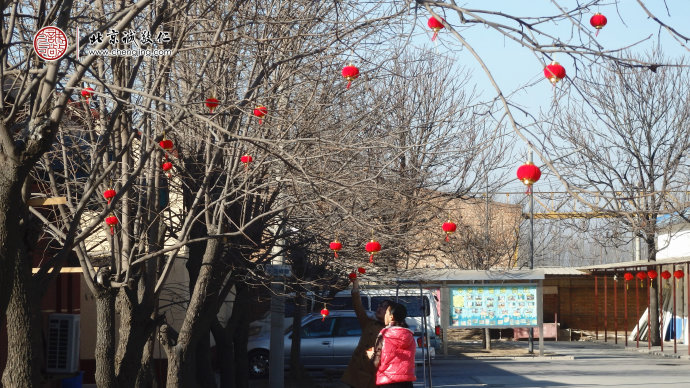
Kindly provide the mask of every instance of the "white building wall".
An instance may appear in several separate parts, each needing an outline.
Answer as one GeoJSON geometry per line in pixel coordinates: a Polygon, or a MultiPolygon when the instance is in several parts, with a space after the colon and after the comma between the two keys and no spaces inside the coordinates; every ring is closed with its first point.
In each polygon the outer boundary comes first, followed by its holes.
{"type": "Polygon", "coordinates": [[[665,233],[659,232],[657,239],[657,249],[659,249],[657,253],[657,259],[664,259],[668,258],[690,256],[690,229],[685,229],[683,230],[678,230],[672,233],[666,232],[665,233]]]}

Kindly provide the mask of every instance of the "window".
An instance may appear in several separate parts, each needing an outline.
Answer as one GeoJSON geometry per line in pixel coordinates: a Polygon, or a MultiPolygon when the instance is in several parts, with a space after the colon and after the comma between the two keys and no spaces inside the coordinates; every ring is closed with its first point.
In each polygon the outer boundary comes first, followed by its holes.
{"type": "Polygon", "coordinates": [[[334,318],[328,318],[322,321],[321,319],[316,319],[302,326],[301,338],[315,338],[332,337],[335,320],[334,318]]]}
{"type": "MultiPolygon", "coordinates": [[[[332,300],[329,307],[330,310],[352,310],[354,309],[352,301],[352,297],[337,297],[332,300]]],[[[360,296],[361,300],[365,310],[369,309],[368,308],[368,301],[366,296],[360,296]]]]}
{"type": "MultiPolygon", "coordinates": [[[[426,296],[400,296],[397,300],[398,303],[402,304],[406,307],[408,317],[420,317],[424,315],[427,316],[430,314],[430,310],[429,301],[426,296]]],[[[385,300],[395,301],[396,300],[395,296],[377,296],[371,298],[372,308],[375,311],[379,304],[385,300]]]]}
{"type": "Polygon", "coordinates": [[[355,336],[359,337],[362,333],[360,325],[357,318],[348,317],[344,317],[338,319],[337,327],[335,337],[351,336],[355,336]]]}

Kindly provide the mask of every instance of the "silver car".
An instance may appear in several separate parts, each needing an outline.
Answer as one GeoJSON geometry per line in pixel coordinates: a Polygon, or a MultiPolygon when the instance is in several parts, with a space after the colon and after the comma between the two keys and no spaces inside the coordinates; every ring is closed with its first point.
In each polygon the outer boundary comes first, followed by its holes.
{"type": "MultiPolygon", "coordinates": [[[[300,358],[304,367],[308,369],[342,369],[346,368],[361,336],[361,329],[354,311],[341,310],[332,312],[324,320],[320,314],[309,314],[301,322],[301,341],[300,358]]],[[[262,335],[249,338],[248,344],[250,376],[255,377],[264,377],[268,375],[268,366],[270,342],[270,335],[262,335]]],[[[416,362],[420,365],[431,351],[430,359],[435,357],[435,351],[433,347],[422,347],[423,343],[421,333],[416,332],[416,327],[409,327],[414,331],[417,343],[416,362]]],[[[284,344],[285,366],[289,367],[289,358],[292,339],[292,332],[289,328],[284,337],[284,344]]],[[[368,312],[369,316],[374,319],[373,313],[368,312]]]]}

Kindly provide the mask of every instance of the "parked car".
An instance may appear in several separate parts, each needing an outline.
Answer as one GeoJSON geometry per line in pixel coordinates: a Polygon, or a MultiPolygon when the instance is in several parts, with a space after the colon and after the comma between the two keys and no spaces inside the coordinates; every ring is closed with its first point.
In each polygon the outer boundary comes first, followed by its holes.
{"type": "MultiPolygon", "coordinates": [[[[361,336],[361,329],[354,311],[350,310],[331,311],[329,316],[324,319],[320,314],[309,314],[301,321],[301,340],[300,357],[302,365],[308,369],[345,369],[348,364],[361,336]]],[[[269,363],[270,333],[269,334],[250,337],[248,345],[249,371],[251,377],[264,377],[268,375],[269,363]]],[[[417,343],[416,362],[420,365],[429,353],[432,360],[435,356],[435,349],[427,347],[416,325],[409,328],[414,332],[417,343]]],[[[292,327],[284,335],[284,346],[285,366],[289,367],[289,358],[292,339],[292,327]]],[[[373,320],[374,313],[368,313],[373,320]]]]}
{"type": "MultiPolygon", "coordinates": [[[[423,321],[426,325],[426,333],[428,341],[436,351],[441,351],[441,323],[436,299],[432,291],[426,290],[400,288],[400,289],[391,288],[379,289],[374,288],[370,289],[361,290],[360,295],[363,304],[366,310],[371,311],[375,311],[380,303],[385,300],[392,300],[405,305],[408,315],[406,322],[409,326],[417,327],[420,332],[424,331],[423,321]]],[[[351,290],[346,290],[337,293],[329,305],[331,310],[352,309],[352,303],[351,290]]]]}

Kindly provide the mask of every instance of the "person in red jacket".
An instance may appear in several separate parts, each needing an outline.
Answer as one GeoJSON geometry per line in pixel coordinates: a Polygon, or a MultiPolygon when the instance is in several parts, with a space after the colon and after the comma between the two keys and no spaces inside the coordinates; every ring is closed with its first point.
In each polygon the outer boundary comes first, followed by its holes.
{"type": "Polygon", "coordinates": [[[391,388],[412,388],[415,380],[415,355],[416,347],[412,330],[408,330],[405,320],[407,313],[405,306],[401,304],[393,303],[388,307],[384,320],[386,326],[379,334],[373,349],[367,352],[377,368],[376,377],[376,385],[391,388]]]}

